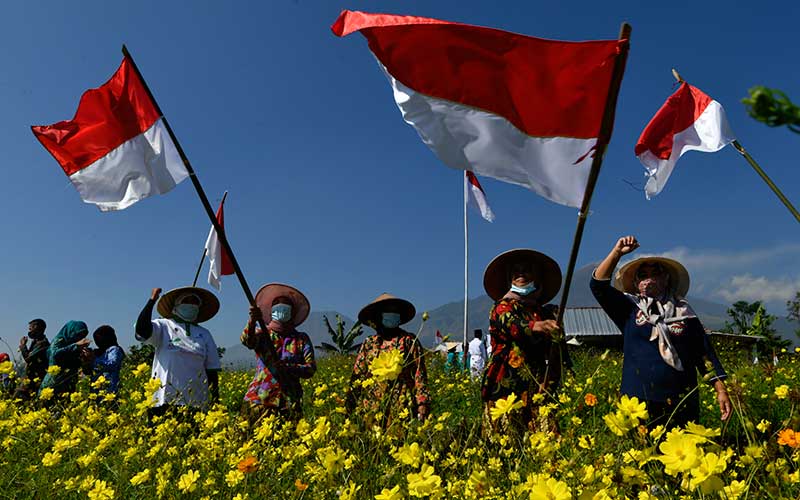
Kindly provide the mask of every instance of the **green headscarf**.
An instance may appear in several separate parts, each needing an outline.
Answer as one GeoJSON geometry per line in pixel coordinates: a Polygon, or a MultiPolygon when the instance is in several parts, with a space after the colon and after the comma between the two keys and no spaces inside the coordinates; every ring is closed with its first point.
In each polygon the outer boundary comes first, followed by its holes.
{"type": "MultiPolygon", "coordinates": [[[[68,321],[61,329],[55,337],[48,350],[48,358],[49,366],[57,365],[56,361],[56,357],[59,352],[74,345],[74,344],[88,335],[88,326],[82,321],[68,321]]],[[[52,376],[48,373],[42,382],[41,388],[49,387],[53,387],[57,392],[68,391],[73,388],[77,380],[78,370],[80,366],[79,355],[76,349],[75,354],[75,362],[68,365],[70,366],[61,366],[61,370],[56,376],[52,376]]]]}

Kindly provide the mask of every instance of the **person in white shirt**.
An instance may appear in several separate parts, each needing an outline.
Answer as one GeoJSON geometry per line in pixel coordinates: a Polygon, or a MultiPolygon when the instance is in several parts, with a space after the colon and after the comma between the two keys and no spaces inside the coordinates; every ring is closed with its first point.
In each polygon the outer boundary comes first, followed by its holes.
{"type": "Polygon", "coordinates": [[[475,378],[481,377],[488,357],[487,350],[482,338],[482,330],[477,328],[474,332],[474,338],[470,342],[468,346],[471,376],[475,378]]]}
{"type": "Polygon", "coordinates": [[[155,349],[152,371],[152,377],[161,380],[161,386],[153,395],[154,407],[149,409],[150,418],[163,415],[175,407],[206,409],[210,399],[212,403],[218,401],[218,373],[221,368],[217,347],[211,333],[199,324],[212,318],[219,309],[219,302],[215,295],[207,290],[195,287],[184,287],[172,290],[158,300],[162,289],[154,288],[148,301],[138,317],[136,325],[136,338],[141,342],[152,345],[155,349]],[[158,303],[157,311],[163,317],[151,321],[152,311],[157,299],[158,303]]]}

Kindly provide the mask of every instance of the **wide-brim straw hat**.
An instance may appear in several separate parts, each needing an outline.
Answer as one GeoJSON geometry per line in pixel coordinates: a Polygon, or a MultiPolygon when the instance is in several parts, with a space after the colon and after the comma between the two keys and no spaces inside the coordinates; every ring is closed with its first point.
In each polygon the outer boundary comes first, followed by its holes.
{"type": "Polygon", "coordinates": [[[380,314],[388,309],[391,309],[399,313],[401,317],[401,325],[406,323],[413,319],[416,314],[416,310],[412,303],[404,299],[399,298],[387,293],[383,293],[369,304],[362,308],[358,315],[358,320],[364,324],[372,324],[376,325],[380,323],[380,314]]]}
{"type": "Polygon", "coordinates": [[[268,322],[271,317],[272,306],[275,299],[282,296],[288,298],[292,303],[292,322],[294,326],[298,326],[306,320],[310,311],[310,303],[306,296],[301,292],[292,286],[280,283],[271,283],[265,285],[260,288],[255,297],[257,306],[261,309],[264,319],[268,322]]]}
{"type": "Polygon", "coordinates": [[[685,298],[688,292],[690,285],[690,279],[689,274],[685,267],[677,261],[669,258],[663,257],[650,256],[636,259],[626,264],[619,269],[616,274],[614,285],[617,289],[637,296],[639,292],[635,282],[636,273],[640,266],[644,264],[660,264],[670,274],[670,285],[672,293],[678,298],[685,298]]]}
{"type": "Polygon", "coordinates": [[[543,253],[530,249],[513,249],[500,254],[491,261],[484,272],[484,288],[488,295],[495,301],[500,300],[511,288],[510,276],[510,265],[519,262],[527,262],[532,265],[535,283],[541,291],[538,301],[543,304],[553,299],[561,288],[562,276],[561,269],[556,261],[543,253]]]}
{"type": "Polygon", "coordinates": [[[177,300],[185,295],[195,295],[199,297],[201,302],[199,311],[195,323],[205,322],[215,316],[219,310],[220,304],[216,296],[208,290],[202,288],[190,286],[185,286],[171,290],[164,294],[159,300],[157,304],[157,311],[163,318],[171,318],[173,315],[173,309],[177,300]]]}

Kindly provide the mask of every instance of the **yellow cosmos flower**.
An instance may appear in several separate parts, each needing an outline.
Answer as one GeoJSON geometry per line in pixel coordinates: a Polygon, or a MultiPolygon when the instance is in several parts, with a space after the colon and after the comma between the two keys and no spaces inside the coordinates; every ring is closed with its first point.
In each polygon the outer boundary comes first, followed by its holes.
{"type": "Polygon", "coordinates": [[[381,493],[374,496],[374,500],[402,500],[404,497],[400,490],[400,486],[397,485],[391,489],[382,489],[381,493]]]}
{"type": "Polygon", "coordinates": [[[197,488],[197,481],[200,475],[198,471],[194,470],[190,470],[184,474],[180,476],[178,483],[178,489],[182,492],[187,493],[194,492],[197,488]]]}
{"type": "Polygon", "coordinates": [[[130,480],[131,485],[137,486],[149,481],[151,477],[151,472],[149,468],[147,468],[133,476],[130,480]]]}
{"type": "Polygon", "coordinates": [[[46,467],[54,466],[61,462],[62,455],[56,451],[51,453],[49,452],[45,454],[42,460],[42,464],[46,467]]]}
{"type": "Polygon", "coordinates": [[[87,492],[87,495],[90,500],[112,500],[115,494],[114,490],[104,481],[100,480],[95,480],[93,485],[91,489],[87,492]]]}
{"type": "Polygon", "coordinates": [[[0,364],[0,374],[10,374],[14,371],[13,369],[13,365],[11,361],[5,361],[1,363],[0,364]]]}
{"type": "Polygon", "coordinates": [[[406,465],[414,467],[418,466],[423,456],[423,452],[418,443],[414,442],[409,445],[404,445],[396,452],[391,455],[398,461],[406,465]]]}
{"type": "Polygon", "coordinates": [[[587,406],[592,407],[596,405],[597,403],[597,398],[594,394],[590,393],[587,393],[584,397],[584,402],[587,406]]]}
{"type": "Polygon", "coordinates": [[[54,389],[47,387],[48,388],[43,388],[41,389],[39,394],[39,398],[46,401],[52,398],[52,397],[54,393],[54,389]]]}
{"type": "Polygon", "coordinates": [[[680,433],[670,433],[665,441],[659,445],[659,450],[664,454],[656,458],[664,464],[666,473],[673,476],[690,470],[697,466],[700,460],[699,455],[700,451],[697,446],[697,442],[696,437],[680,433]]]}
{"type": "Polygon", "coordinates": [[[506,398],[497,400],[494,405],[490,410],[491,419],[495,421],[501,417],[524,406],[523,401],[516,401],[517,397],[513,392],[506,398]]]}
{"type": "Polygon", "coordinates": [[[339,496],[339,500],[356,500],[358,491],[361,489],[361,486],[354,483],[350,482],[348,486],[342,490],[339,496]]]}
{"type": "Polygon", "coordinates": [[[57,376],[61,371],[61,367],[58,365],[50,365],[47,369],[47,373],[53,377],[57,376]]]}
{"type": "Polygon", "coordinates": [[[388,382],[393,381],[398,377],[402,370],[403,355],[397,348],[380,353],[370,364],[369,369],[373,377],[380,382],[388,382]]]}
{"type": "Polygon", "coordinates": [[[423,464],[419,473],[411,473],[407,475],[408,486],[409,494],[414,497],[424,497],[439,494],[441,491],[441,480],[440,476],[436,475],[433,467],[427,464],[423,464]]]}
{"type": "Polygon", "coordinates": [[[789,386],[785,384],[777,387],[776,387],[774,392],[775,396],[779,399],[785,399],[788,395],[789,390],[789,386]]]}
{"type": "Polygon", "coordinates": [[[719,436],[721,432],[720,428],[712,429],[707,428],[699,424],[695,424],[694,422],[689,422],[686,426],[686,432],[698,436],[706,438],[719,436]]]}
{"type": "Polygon", "coordinates": [[[565,482],[540,474],[535,476],[533,482],[529,477],[529,484],[532,482],[528,497],[532,500],[571,500],[572,496],[568,486],[565,482]]]}
{"type": "Polygon", "coordinates": [[[648,415],[645,402],[640,402],[636,396],[631,398],[624,394],[618,404],[618,410],[624,415],[632,419],[647,419],[648,415]]]}

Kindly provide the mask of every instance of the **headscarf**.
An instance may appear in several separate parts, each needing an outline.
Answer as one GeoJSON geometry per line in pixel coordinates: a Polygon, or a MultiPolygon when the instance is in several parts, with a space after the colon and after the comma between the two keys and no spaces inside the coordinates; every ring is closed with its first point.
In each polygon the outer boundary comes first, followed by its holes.
{"type": "Polygon", "coordinates": [[[665,300],[661,300],[641,295],[633,295],[625,293],[626,297],[634,303],[652,328],[649,340],[653,341],[658,340],[658,350],[663,360],[670,366],[679,371],[685,371],[677,351],[670,339],[669,324],[697,317],[687,301],[677,299],[673,296],[665,300]]]}
{"type": "Polygon", "coordinates": [[[51,344],[49,354],[51,358],[51,365],[53,362],[52,357],[55,351],[62,348],[75,343],[84,338],[88,335],[88,327],[84,321],[68,321],[61,329],[54,338],[51,344]]]}

